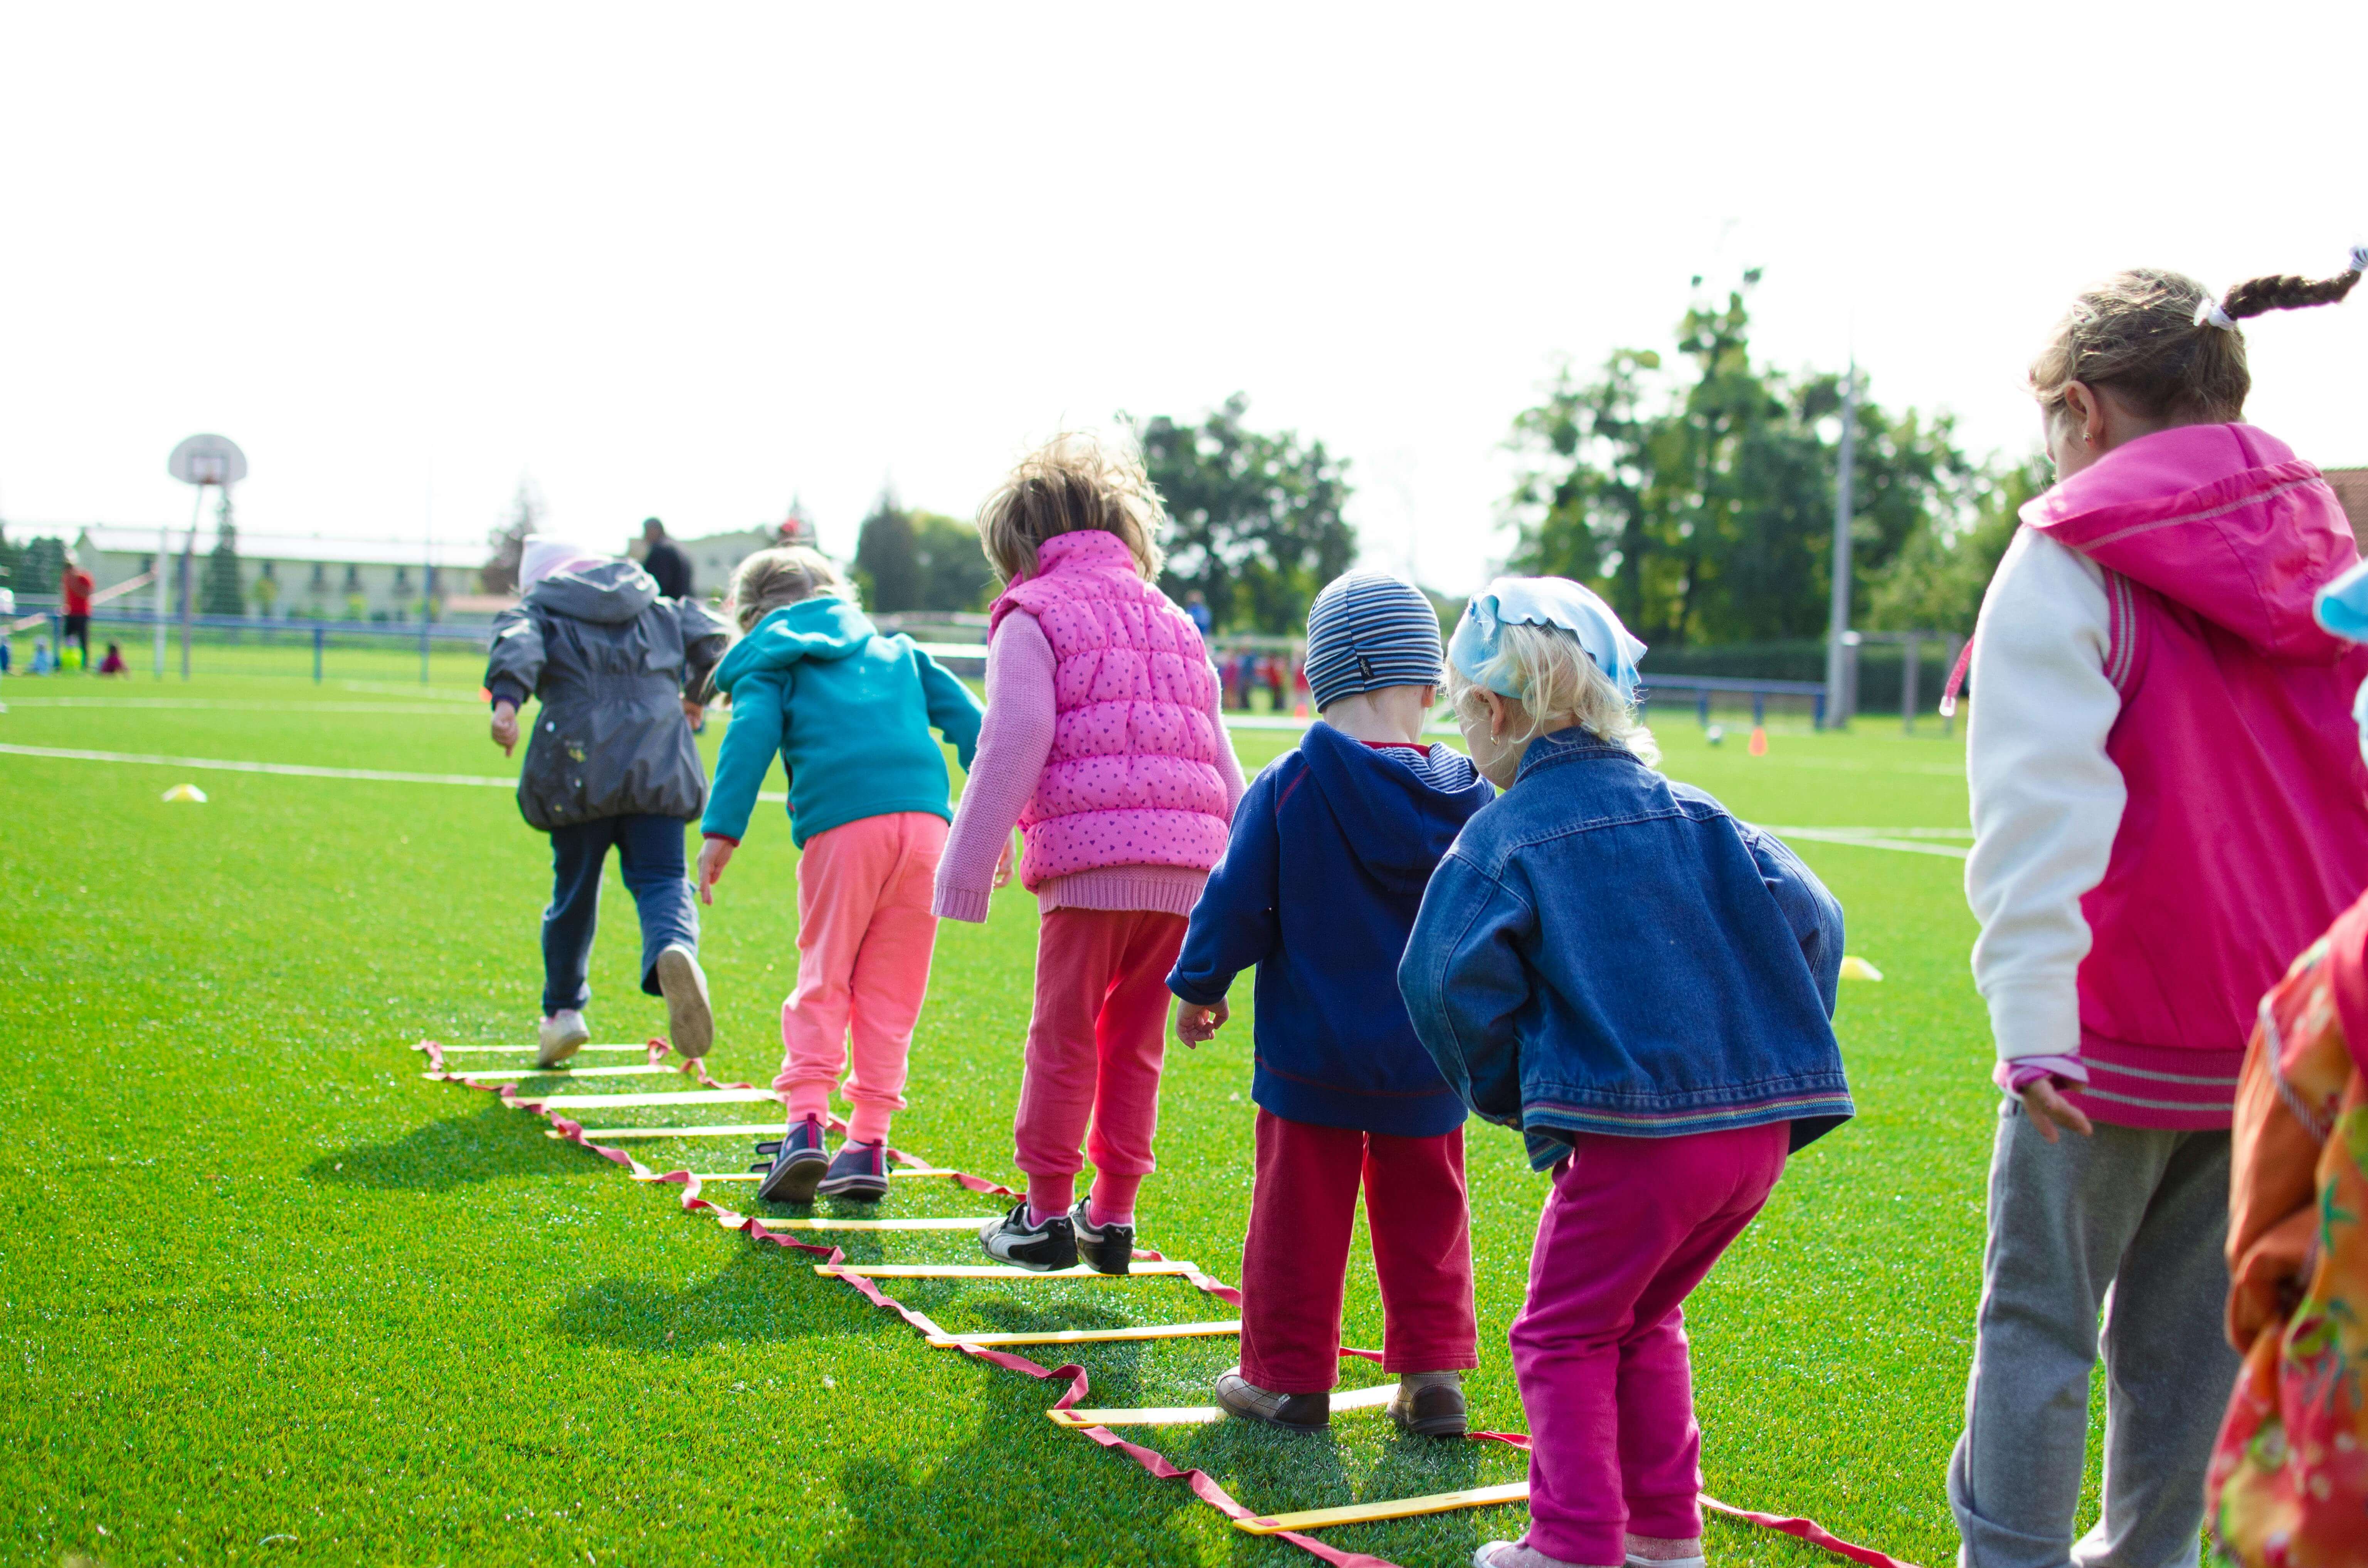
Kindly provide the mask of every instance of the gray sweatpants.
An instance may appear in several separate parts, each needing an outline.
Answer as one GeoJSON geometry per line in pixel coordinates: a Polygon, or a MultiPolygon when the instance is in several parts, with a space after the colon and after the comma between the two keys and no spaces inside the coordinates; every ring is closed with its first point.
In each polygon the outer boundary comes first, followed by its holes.
{"type": "Polygon", "coordinates": [[[2012,1096],[2003,1102],[1990,1176],[1987,1244],[1965,1426],[1949,1463],[1948,1495],[1963,1539],[1963,1568],[2192,1568],[2198,1562],[2207,1462],[2240,1364],[2222,1331],[2228,1280],[2224,1254],[2230,1173],[2230,1133],[2144,1130],[2097,1123],[2092,1139],[2064,1131],[2051,1146],[2012,1096]],[[2108,1380],[2101,1518],[2076,1548],[2071,1537],[2085,1464],[2090,1380],[2100,1346],[2100,1312],[2108,1380]]]}

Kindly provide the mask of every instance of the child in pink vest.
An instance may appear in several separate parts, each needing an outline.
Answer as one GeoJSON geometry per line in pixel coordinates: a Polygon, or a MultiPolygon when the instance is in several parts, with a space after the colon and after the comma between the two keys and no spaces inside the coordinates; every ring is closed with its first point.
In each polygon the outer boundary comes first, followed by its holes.
{"type": "Polygon", "coordinates": [[[1992,1019],[2003,1099],[1991,1170],[1984,1281],[1964,1427],[1947,1477],[1967,1568],[2051,1568],[2072,1561],[2145,1568],[2195,1562],[2214,1434],[2237,1365],[2223,1335],[2232,1106],[2248,1031],[2264,992],[2368,882],[2368,788],[2349,710],[2368,659],[2314,623],[2312,591],[2358,558],[2351,529],[2320,472],[2268,433],[2237,422],[2250,384],[2239,318],[2340,300],[2359,276],[2355,268],[2329,281],[2259,278],[2215,300],[2191,278],[2154,269],[2122,273],[2079,297],[2031,371],[2058,484],[2031,504],[1987,594],[1976,631],[1968,761],[1975,842],[1965,871],[1969,901],[1982,926],[1972,964],[1992,1019]],[[2100,1343],[2109,1371],[2102,1519],[2076,1549],[2090,1382],[2100,1343]]]}
{"type": "Polygon", "coordinates": [[[1028,1177],[1026,1199],[980,1233],[989,1256],[1034,1270],[1064,1268],[1083,1258],[1102,1273],[1126,1274],[1133,1248],[1135,1192],[1151,1169],[1168,997],[1166,983],[1208,872],[1221,856],[1244,781],[1222,722],[1217,676],[1196,625],[1156,587],[1162,509],[1138,459],[1077,435],[1061,437],[1024,461],[980,510],[985,553],[1008,584],[991,609],[985,711],[976,754],[936,877],[935,913],[949,919],[983,922],[993,889],[1008,883],[1013,824],[1026,841],[1019,876],[1042,908],[1034,1000],[1015,1131],[1016,1163],[1028,1177]],[[1087,1199],[1074,1195],[1082,1142],[1098,1173],[1087,1199]]]}

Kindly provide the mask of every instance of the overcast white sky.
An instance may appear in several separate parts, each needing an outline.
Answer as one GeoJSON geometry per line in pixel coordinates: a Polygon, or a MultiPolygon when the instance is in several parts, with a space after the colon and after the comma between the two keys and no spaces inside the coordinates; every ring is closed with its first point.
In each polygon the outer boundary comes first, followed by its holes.
{"type": "MultiPolygon", "coordinates": [[[[531,474],[564,528],[615,540],[652,511],[687,536],[777,519],[800,493],[837,551],[884,480],[909,502],[964,516],[1019,449],[1064,425],[1201,409],[1242,389],[1258,424],[1296,427],[1349,458],[1368,558],[1460,591],[1504,551],[1505,430],[1558,361],[1664,342],[1697,271],[1719,282],[1760,265],[1759,343],[1779,363],[1838,366],[1852,342],[1880,399],[1953,410],[1975,449],[2030,445],[2021,369],[2072,289],[2122,265],[2170,264],[2220,286],[2254,271],[2330,271],[2368,227],[2368,6],[882,6],[498,5],[443,6],[19,5],[0,12],[0,517],[27,525],[187,520],[189,496],[162,468],[181,436],[218,430],[249,453],[241,522],[270,531],[476,537],[531,474]]],[[[2368,462],[2368,289],[2353,305],[2253,324],[2254,418],[2324,465],[2368,462]]]]}

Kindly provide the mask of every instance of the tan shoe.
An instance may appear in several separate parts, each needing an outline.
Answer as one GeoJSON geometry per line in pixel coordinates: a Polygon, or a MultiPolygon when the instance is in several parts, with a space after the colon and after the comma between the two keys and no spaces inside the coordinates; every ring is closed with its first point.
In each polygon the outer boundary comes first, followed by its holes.
{"type": "Polygon", "coordinates": [[[588,1028],[580,1010],[563,1009],[540,1021],[537,1063],[540,1068],[554,1068],[574,1055],[589,1039],[588,1028]]]}
{"type": "Polygon", "coordinates": [[[698,1059],[706,1055],[713,1043],[714,1027],[706,978],[691,951],[679,945],[669,945],[660,952],[655,964],[656,978],[668,1009],[668,1043],[676,1053],[686,1059],[698,1059]]]}

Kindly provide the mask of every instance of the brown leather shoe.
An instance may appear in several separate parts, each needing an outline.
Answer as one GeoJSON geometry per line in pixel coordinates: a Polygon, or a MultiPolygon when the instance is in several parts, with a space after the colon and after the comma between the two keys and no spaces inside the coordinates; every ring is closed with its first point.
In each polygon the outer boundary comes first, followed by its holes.
{"type": "Polygon", "coordinates": [[[1424,1437],[1464,1437],[1468,1429],[1467,1402],[1460,1385],[1433,1382],[1409,1392],[1404,1385],[1393,1395],[1386,1408],[1389,1417],[1405,1432],[1424,1437]]]}
{"type": "Polygon", "coordinates": [[[1293,1432],[1313,1433],[1328,1429],[1330,1416],[1330,1396],[1328,1392],[1281,1394],[1252,1385],[1235,1369],[1220,1374],[1214,1386],[1218,1402],[1229,1414],[1293,1432]]]}

